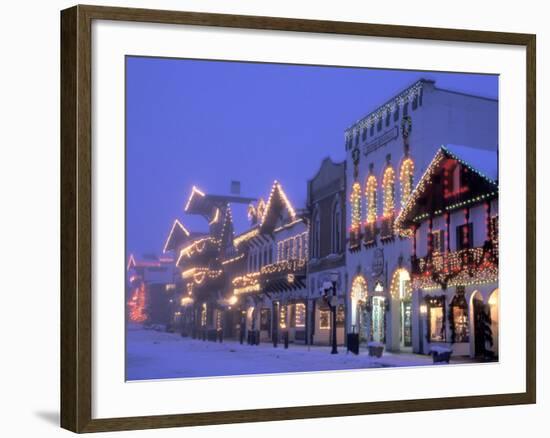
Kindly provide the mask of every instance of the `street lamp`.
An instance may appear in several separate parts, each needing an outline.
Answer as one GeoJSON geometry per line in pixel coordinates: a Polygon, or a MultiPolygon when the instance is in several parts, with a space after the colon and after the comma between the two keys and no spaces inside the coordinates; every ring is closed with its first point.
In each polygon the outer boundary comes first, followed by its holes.
{"type": "Polygon", "coordinates": [[[337,301],[337,289],[338,273],[334,272],[330,274],[330,281],[324,281],[321,288],[321,292],[325,301],[328,305],[331,312],[332,320],[331,326],[332,336],[332,349],[331,354],[338,354],[337,345],[337,334],[336,323],[337,301]]]}

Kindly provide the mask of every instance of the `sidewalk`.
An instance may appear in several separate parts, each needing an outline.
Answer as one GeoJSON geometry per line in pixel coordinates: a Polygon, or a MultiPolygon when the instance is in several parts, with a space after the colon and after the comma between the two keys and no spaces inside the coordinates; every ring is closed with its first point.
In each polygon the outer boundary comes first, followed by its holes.
{"type": "MultiPolygon", "coordinates": [[[[127,338],[127,350],[126,363],[128,380],[239,375],[285,373],[396,367],[424,366],[433,365],[431,357],[407,353],[393,353],[385,352],[381,358],[369,357],[366,347],[361,349],[359,355],[347,353],[345,347],[338,347],[339,354],[334,355],[330,354],[331,346],[309,346],[297,344],[290,344],[287,350],[282,343],[276,349],[269,343],[254,345],[241,344],[234,340],[226,340],[222,343],[181,337],[179,334],[144,329],[137,327],[129,327],[127,338]]],[[[467,363],[468,359],[459,358],[451,360],[452,364],[467,363]]]]}

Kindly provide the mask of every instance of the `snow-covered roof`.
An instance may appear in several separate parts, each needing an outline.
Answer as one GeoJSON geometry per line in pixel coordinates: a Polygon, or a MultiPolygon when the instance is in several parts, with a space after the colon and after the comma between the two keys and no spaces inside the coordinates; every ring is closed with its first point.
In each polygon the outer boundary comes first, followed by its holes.
{"type": "Polygon", "coordinates": [[[487,178],[495,182],[498,178],[498,159],[496,151],[477,148],[461,145],[448,144],[441,147],[455,158],[465,163],[487,178]]]}

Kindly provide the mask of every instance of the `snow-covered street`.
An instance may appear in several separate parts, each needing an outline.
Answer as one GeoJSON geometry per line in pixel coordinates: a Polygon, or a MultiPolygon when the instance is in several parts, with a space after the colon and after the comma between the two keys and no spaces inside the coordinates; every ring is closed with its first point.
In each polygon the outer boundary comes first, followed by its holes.
{"type": "MultiPolygon", "coordinates": [[[[129,326],[127,334],[127,380],[197,377],[315,371],[373,368],[387,367],[432,365],[432,357],[410,354],[394,354],[386,352],[381,358],[370,358],[364,348],[360,355],[346,354],[345,347],[339,347],[339,355],[331,355],[329,346],[316,346],[309,348],[303,345],[291,344],[287,350],[281,345],[275,349],[271,344],[263,343],[257,346],[242,345],[232,340],[217,343],[182,337],[176,333],[169,333],[143,329],[139,326],[129,326]]],[[[452,363],[463,363],[464,359],[450,361],[452,363]]]]}

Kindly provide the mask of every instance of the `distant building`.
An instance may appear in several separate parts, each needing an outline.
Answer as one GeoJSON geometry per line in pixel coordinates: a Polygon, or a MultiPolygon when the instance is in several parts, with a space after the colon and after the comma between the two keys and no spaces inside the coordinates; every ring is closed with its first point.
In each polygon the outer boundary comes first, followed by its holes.
{"type": "Polygon", "coordinates": [[[307,204],[310,215],[308,278],[309,292],[308,296],[309,334],[311,342],[315,344],[330,345],[332,337],[330,308],[323,296],[322,286],[325,282],[330,281],[333,274],[337,274],[337,342],[342,345],[345,340],[345,315],[347,274],[345,262],[346,258],[346,215],[345,200],[346,192],[345,185],[346,181],[345,162],[339,163],[333,163],[329,157],[322,161],[319,171],[308,183],[307,204]]]}
{"type": "Polygon", "coordinates": [[[127,298],[128,318],[130,322],[162,325],[166,327],[170,326],[171,321],[172,285],[174,281],[174,260],[169,257],[158,258],[154,256],[147,256],[137,260],[132,254],[127,263],[127,298]]]}
{"type": "Polygon", "coordinates": [[[354,124],[346,132],[346,188],[347,252],[346,256],[348,297],[346,321],[348,333],[359,333],[361,341],[382,342],[389,351],[419,351],[421,345],[419,332],[415,332],[410,241],[397,234],[394,223],[441,145],[453,143],[465,144],[483,151],[496,151],[498,138],[498,100],[481,97],[437,88],[432,81],[421,80],[413,84],[354,124]]]}

